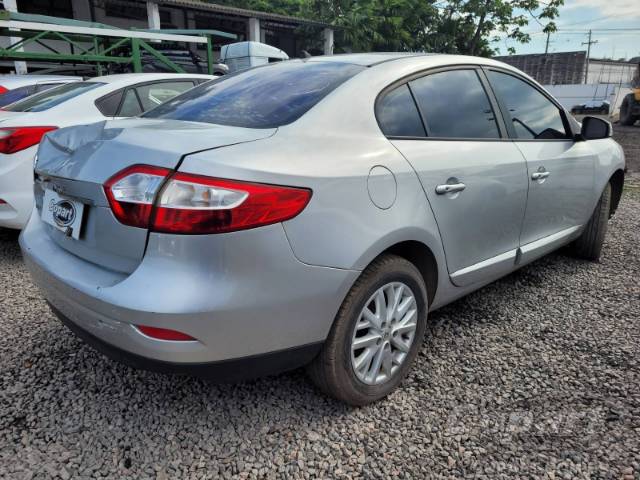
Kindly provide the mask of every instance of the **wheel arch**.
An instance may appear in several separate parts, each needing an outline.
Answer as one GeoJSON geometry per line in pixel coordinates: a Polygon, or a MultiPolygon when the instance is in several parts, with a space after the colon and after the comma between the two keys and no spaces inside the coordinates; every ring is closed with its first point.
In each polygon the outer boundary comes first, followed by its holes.
{"type": "Polygon", "coordinates": [[[609,180],[612,190],[611,206],[610,208],[609,217],[612,217],[615,213],[620,202],[623,190],[624,184],[624,171],[621,169],[617,169],[611,176],[609,180]]]}
{"type": "Polygon", "coordinates": [[[431,305],[438,289],[439,274],[438,269],[438,263],[432,249],[423,242],[414,240],[401,241],[389,246],[382,251],[371,260],[370,264],[384,254],[391,254],[396,255],[405,259],[414,265],[419,271],[424,280],[427,291],[429,305],[431,305]]]}

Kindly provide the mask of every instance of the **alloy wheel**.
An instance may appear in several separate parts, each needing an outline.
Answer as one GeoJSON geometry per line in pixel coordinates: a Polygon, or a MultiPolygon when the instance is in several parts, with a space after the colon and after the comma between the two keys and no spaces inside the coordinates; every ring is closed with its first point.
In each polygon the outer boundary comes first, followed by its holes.
{"type": "Polygon", "coordinates": [[[401,282],[393,282],[380,287],[368,300],[359,315],[353,334],[351,344],[351,360],[353,369],[358,379],[367,385],[378,385],[388,382],[399,371],[409,352],[413,343],[417,326],[417,306],[414,294],[408,286],[401,282]]]}

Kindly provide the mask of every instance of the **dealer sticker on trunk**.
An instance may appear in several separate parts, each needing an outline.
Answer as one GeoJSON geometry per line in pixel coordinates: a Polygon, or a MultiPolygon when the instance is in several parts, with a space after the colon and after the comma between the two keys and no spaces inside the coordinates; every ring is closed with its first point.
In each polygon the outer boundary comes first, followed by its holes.
{"type": "Polygon", "coordinates": [[[84,204],[78,201],[61,196],[52,190],[46,189],[44,197],[41,217],[43,221],[62,231],[67,235],[75,239],[79,239],[81,227],[84,204]]]}

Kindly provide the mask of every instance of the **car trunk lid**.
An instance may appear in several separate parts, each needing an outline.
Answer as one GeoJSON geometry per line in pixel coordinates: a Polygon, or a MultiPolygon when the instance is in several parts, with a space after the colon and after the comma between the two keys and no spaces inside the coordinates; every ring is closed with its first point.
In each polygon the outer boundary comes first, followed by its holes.
{"type": "Polygon", "coordinates": [[[112,270],[128,273],[133,271],[141,260],[146,246],[147,230],[121,224],[113,215],[103,188],[104,183],[115,174],[132,165],[141,164],[176,170],[183,156],[196,152],[267,138],[275,133],[275,129],[249,129],[171,120],[133,119],[121,121],[105,122],[57,130],[46,135],[40,145],[35,170],[36,174],[35,197],[38,214],[42,216],[44,193],[49,190],[47,208],[52,210],[57,207],[50,200],[68,199],[80,203],[73,203],[82,209],[79,236],[47,224],[47,230],[52,239],[64,249],[86,260],[112,270]]]}

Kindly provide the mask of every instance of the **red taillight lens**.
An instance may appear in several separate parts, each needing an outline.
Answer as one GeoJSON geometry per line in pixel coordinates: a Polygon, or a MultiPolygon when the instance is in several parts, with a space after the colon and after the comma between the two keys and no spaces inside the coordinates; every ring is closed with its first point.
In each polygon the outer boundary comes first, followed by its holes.
{"type": "Polygon", "coordinates": [[[177,341],[194,341],[197,340],[188,335],[181,332],[169,329],[160,328],[148,326],[138,325],[136,327],[139,331],[145,335],[154,339],[162,340],[177,341]]]}
{"type": "Polygon", "coordinates": [[[25,149],[39,143],[45,133],[57,129],[55,126],[32,126],[30,127],[14,127],[0,128],[0,153],[7,154],[11,154],[25,149]]]}
{"type": "Polygon", "coordinates": [[[311,196],[311,191],[307,189],[220,179],[180,173],[176,173],[169,180],[160,194],[151,228],[157,232],[191,234],[222,233],[258,227],[291,219],[300,213],[306,206],[311,196]]]}
{"type": "Polygon", "coordinates": [[[134,165],[118,173],[107,181],[104,186],[105,193],[114,214],[119,221],[126,225],[148,229],[155,197],[158,190],[171,171],[167,169],[143,165],[134,165]]]}
{"type": "Polygon", "coordinates": [[[309,201],[312,193],[310,189],[220,179],[176,172],[164,182],[170,171],[161,168],[137,165],[124,170],[109,180],[104,188],[114,214],[121,223],[158,232],[181,234],[204,234],[223,233],[252,228],[280,222],[293,218],[303,210],[309,201]]]}
{"type": "Polygon", "coordinates": [[[0,87],[0,95],[5,93],[10,90],[6,88],[7,87],[1,86],[0,87]]]}

